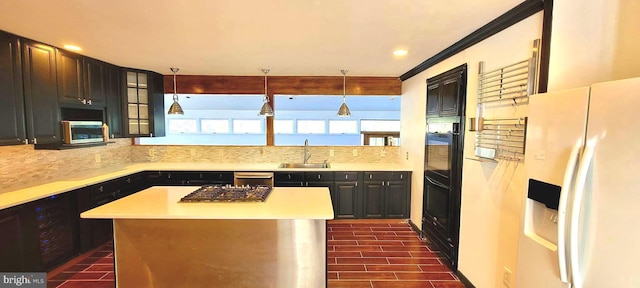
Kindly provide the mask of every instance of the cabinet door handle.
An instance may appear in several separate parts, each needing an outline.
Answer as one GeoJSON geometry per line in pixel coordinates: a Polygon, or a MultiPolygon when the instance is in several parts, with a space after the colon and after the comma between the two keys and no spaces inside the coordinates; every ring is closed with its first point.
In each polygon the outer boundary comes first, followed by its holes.
{"type": "Polygon", "coordinates": [[[383,180],[382,182],[382,186],[386,185],[385,184],[383,180]]]}
{"type": "Polygon", "coordinates": [[[348,180],[348,174],[345,174],[345,180],[348,180]]]}
{"type": "Polygon", "coordinates": [[[291,180],[291,174],[288,174],[288,179],[291,180]]]}
{"type": "Polygon", "coordinates": [[[372,179],[372,174],[369,174],[369,179],[372,179]]]}
{"type": "Polygon", "coordinates": [[[400,179],[403,179],[403,174],[400,174],[400,179]]]}
{"type": "Polygon", "coordinates": [[[356,188],[358,186],[358,182],[356,182],[355,184],[356,188]]]}
{"type": "Polygon", "coordinates": [[[319,180],[321,180],[321,176],[319,173],[317,176],[318,181],[319,180]]]}

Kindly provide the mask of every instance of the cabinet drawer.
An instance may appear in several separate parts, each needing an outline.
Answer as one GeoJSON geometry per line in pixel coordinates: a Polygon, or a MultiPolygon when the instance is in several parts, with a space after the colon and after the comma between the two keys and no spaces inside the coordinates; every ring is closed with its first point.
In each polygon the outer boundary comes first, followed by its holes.
{"type": "Polygon", "coordinates": [[[359,179],[359,172],[335,172],[335,181],[358,181],[359,179]]]}
{"type": "Polygon", "coordinates": [[[408,172],[400,171],[394,171],[392,172],[364,172],[364,179],[365,181],[369,180],[378,181],[402,181],[408,178],[407,177],[408,172]]]}
{"type": "Polygon", "coordinates": [[[233,184],[234,178],[234,173],[232,172],[207,172],[203,174],[203,180],[209,181],[209,183],[224,183],[233,184]]]}
{"type": "Polygon", "coordinates": [[[274,181],[277,182],[296,182],[300,181],[300,182],[304,181],[304,172],[277,172],[275,173],[274,174],[274,181]]]}
{"type": "Polygon", "coordinates": [[[306,172],[304,173],[305,181],[332,181],[334,178],[334,173],[332,172],[306,172]]]}

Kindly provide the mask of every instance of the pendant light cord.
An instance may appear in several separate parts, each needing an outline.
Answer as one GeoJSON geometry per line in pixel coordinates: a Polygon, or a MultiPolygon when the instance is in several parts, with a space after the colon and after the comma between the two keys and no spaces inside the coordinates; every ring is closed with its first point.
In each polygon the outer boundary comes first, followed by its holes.
{"type": "Polygon", "coordinates": [[[179,70],[179,68],[170,68],[174,75],[173,74],[173,79],[174,91],[173,100],[177,101],[178,99],[177,92],[176,75],[176,74],[179,70]]]}
{"type": "Polygon", "coordinates": [[[343,75],[343,103],[346,103],[346,75],[348,72],[348,70],[341,70],[341,72],[343,75]]]}

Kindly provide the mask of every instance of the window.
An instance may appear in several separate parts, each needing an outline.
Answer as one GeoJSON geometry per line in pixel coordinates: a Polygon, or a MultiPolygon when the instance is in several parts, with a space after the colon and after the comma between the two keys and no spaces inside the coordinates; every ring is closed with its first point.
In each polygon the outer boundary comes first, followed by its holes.
{"type": "MultiPolygon", "coordinates": [[[[165,115],[165,125],[167,132],[165,137],[150,137],[138,139],[138,143],[152,145],[266,145],[265,117],[257,115],[262,103],[263,95],[245,95],[237,94],[233,95],[225,94],[214,95],[208,94],[180,94],[180,104],[184,111],[184,115],[165,115]]],[[[165,114],[173,102],[173,94],[164,94],[165,114]]]]}
{"type": "Polygon", "coordinates": [[[366,131],[368,125],[371,132],[390,132],[399,133],[400,121],[400,106],[401,102],[398,96],[347,96],[346,101],[353,115],[348,118],[337,117],[338,109],[342,103],[342,96],[336,95],[275,95],[274,144],[280,146],[302,145],[306,139],[314,146],[334,145],[338,146],[357,146],[364,145],[363,131],[366,131]],[[361,127],[361,121],[365,121],[365,127],[361,127]]]}
{"type": "Polygon", "coordinates": [[[168,133],[197,133],[197,123],[196,119],[168,119],[168,133]]]}
{"type": "Polygon", "coordinates": [[[240,120],[234,119],[233,122],[233,133],[236,134],[257,134],[262,133],[262,122],[264,121],[258,120],[240,120]]]}
{"type": "Polygon", "coordinates": [[[332,134],[357,134],[358,132],[357,125],[357,121],[353,120],[349,120],[345,121],[341,120],[329,120],[329,133],[332,134]]]}
{"type": "Polygon", "coordinates": [[[202,119],[201,122],[201,132],[207,134],[212,134],[229,133],[230,129],[229,128],[229,120],[225,119],[202,119]]]}
{"type": "Polygon", "coordinates": [[[325,124],[325,120],[298,120],[297,123],[297,129],[298,127],[297,133],[300,134],[324,134],[326,130],[325,124]]]}
{"type": "Polygon", "coordinates": [[[294,121],[292,120],[274,120],[274,133],[277,134],[293,134],[294,132],[294,121]]]}
{"type": "Polygon", "coordinates": [[[400,120],[361,120],[361,131],[365,131],[392,132],[390,131],[396,132],[400,132],[400,120]]]}

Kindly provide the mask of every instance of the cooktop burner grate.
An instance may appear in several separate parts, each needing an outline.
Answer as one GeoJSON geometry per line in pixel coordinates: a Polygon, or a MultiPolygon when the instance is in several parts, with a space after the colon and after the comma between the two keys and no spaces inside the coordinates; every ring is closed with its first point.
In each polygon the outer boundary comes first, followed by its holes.
{"type": "Polygon", "coordinates": [[[229,185],[225,186],[211,185],[206,185],[199,188],[193,192],[181,198],[179,202],[264,202],[272,190],[272,186],[233,186],[229,185]]]}

